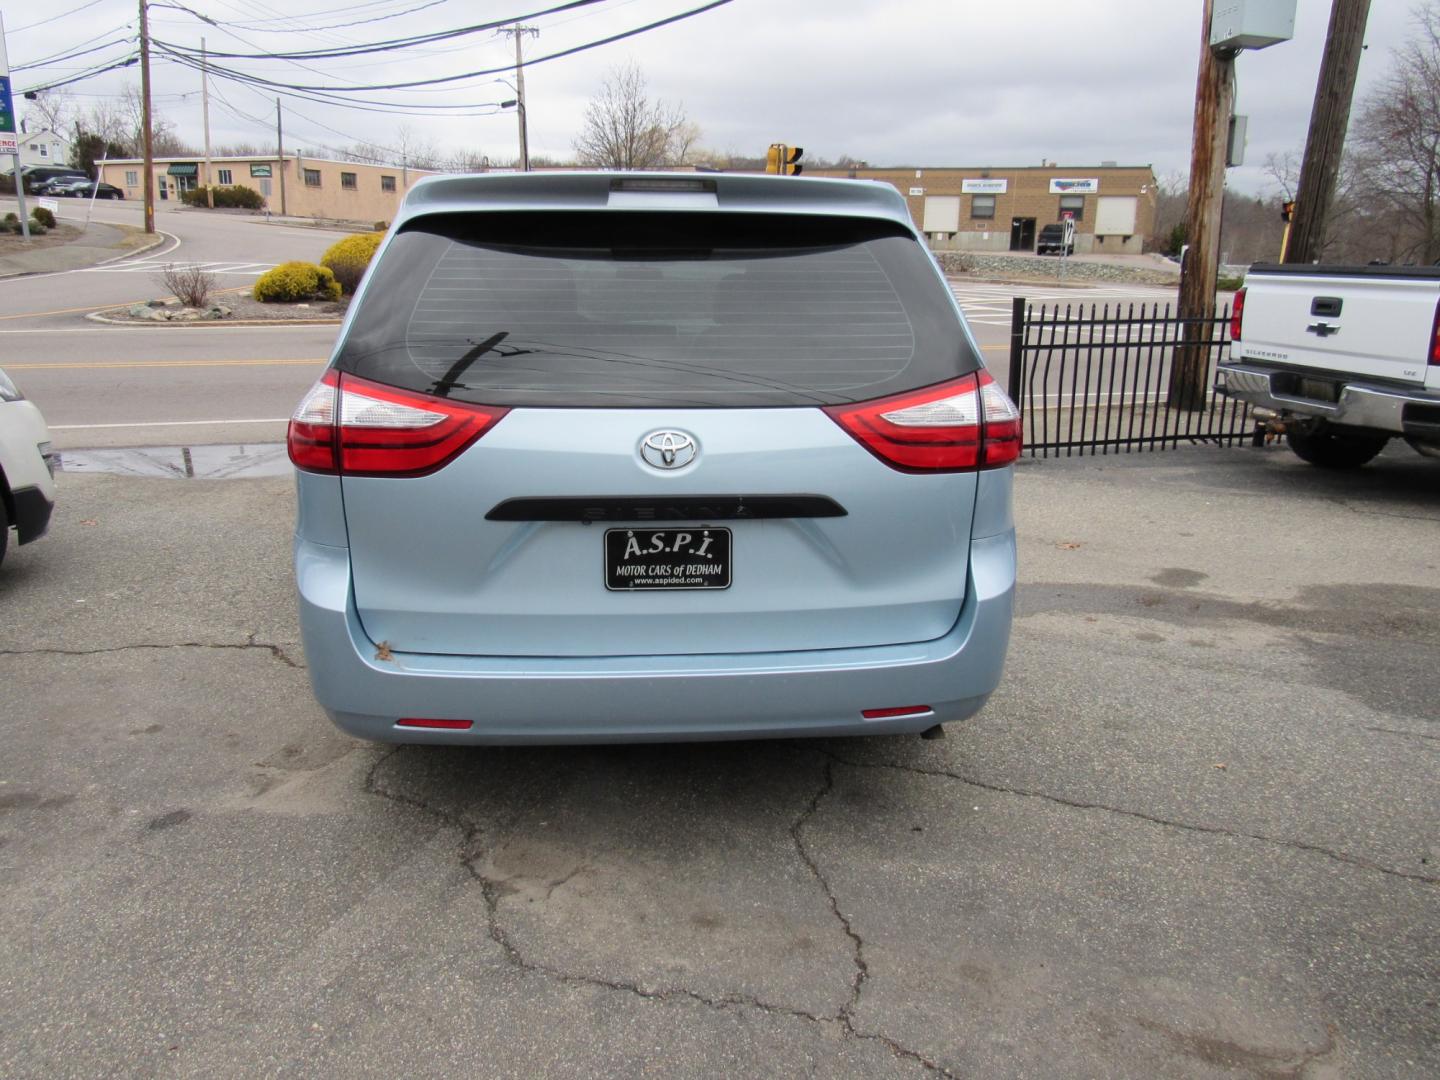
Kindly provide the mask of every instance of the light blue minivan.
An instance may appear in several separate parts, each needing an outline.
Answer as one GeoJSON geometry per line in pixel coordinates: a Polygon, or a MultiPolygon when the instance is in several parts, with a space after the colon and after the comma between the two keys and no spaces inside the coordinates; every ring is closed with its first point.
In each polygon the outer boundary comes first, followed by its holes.
{"type": "Polygon", "coordinates": [[[1018,411],[988,373],[951,293],[895,188],[874,182],[731,174],[531,173],[427,178],[413,187],[354,299],[327,372],[298,405],[287,437],[299,484],[295,560],[304,648],[316,697],[341,729],[370,740],[419,743],[580,743],[918,732],[976,713],[1002,677],[1016,580],[1011,477],[1022,439],[1018,411]]]}

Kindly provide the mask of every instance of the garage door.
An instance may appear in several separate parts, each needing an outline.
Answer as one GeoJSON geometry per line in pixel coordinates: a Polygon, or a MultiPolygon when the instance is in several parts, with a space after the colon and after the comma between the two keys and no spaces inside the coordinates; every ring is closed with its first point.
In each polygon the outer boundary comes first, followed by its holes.
{"type": "Polygon", "coordinates": [[[1095,230],[1096,235],[1134,235],[1136,231],[1137,197],[1101,196],[1098,199],[1095,230]]]}
{"type": "Polygon", "coordinates": [[[959,230],[960,196],[927,196],[924,203],[923,224],[923,231],[927,233],[952,233],[959,230]]]}

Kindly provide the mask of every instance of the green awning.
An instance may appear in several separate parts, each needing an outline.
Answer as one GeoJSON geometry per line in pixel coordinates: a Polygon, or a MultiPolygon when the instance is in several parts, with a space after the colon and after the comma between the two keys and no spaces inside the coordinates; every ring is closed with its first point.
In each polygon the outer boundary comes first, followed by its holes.
{"type": "Polygon", "coordinates": [[[189,164],[178,163],[169,165],[166,175],[181,177],[194,177],[198,175],[198,164],[191,163],[189,164]]]}

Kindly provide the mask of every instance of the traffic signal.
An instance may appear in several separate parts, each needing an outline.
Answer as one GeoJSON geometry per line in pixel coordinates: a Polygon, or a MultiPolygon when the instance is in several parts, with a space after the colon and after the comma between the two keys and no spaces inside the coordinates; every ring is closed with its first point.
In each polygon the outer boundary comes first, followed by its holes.
{"type": "Polygon", "coordinates": [[[1295,201],[1284,201],[1282,204],[1282,220],[1286,222],[1291,222],[1296,205],[1295,201]]]}
{"type": "Polygon", "coordinates": [[[800,175],[803,167],[799,162],[804,152],[802,148],[777,143],[771,144],[767,152],[766,167],[766,172],[772,174],[800,175]]]}

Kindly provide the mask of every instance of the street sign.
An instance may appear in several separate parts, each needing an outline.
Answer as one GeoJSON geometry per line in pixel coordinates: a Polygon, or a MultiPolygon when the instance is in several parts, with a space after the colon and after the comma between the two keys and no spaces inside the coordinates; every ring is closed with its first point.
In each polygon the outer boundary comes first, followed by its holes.
{"type": "Polygon", "coordinates": [[[37,199],[39,207],[50,211],[51,213],[58,214],[60,210],[59,200],[41,197],[37,199]]]}
{"type": "Polygon", "coordinates": [[[6,52],[3,23],[3,16],[0,16],[0,154],[18,154],[19,150],[17,134],[17,126],[9,76],[8,57],[6,52]]]}

